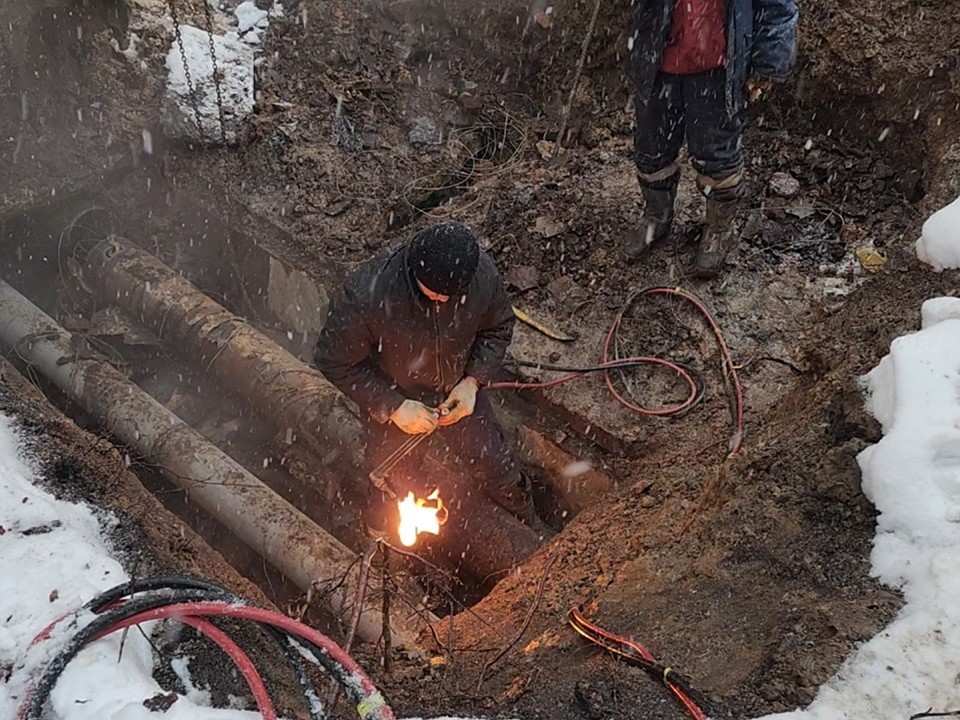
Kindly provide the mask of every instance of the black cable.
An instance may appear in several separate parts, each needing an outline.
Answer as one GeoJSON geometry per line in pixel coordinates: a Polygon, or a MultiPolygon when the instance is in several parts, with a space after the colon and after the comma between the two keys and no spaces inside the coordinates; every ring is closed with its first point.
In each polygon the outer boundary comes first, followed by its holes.
{"type": "MultiPolygon", "coordinates": [[[[209,598],[234,603],[251,604],[245,599],[231,592],[226,588],[210,581],[186,575],[168,575],[130,581],[105,591],[88,602],[85,607],[99,614],[108,605],[119,600],[141,593],[167,589],[178,590],[190,589],[209,592],[216,597],[209,598]]],[[[288,666],[295,676],[311,720],[326,720],[326,715],[323,711],[321,701],[308,674],[302,658],[288,640],[287,636],[275,627],[257,623],[265,635],[276,643],[288,666]]]]}
{"type": "MultiPolygon", "coordinates": [[[[97,635],[110,629],[123,621],[140,613],[171,605],[210,601],[211,592],[207,590],[190,589],[180,590],[159,589],[150,595],[129,600],[122,605],[102,613],[77,632],[44,670],[27,705],[23,720],[42,720],[42,710],[53,688],[67,666],[82,649],[97,635]]],[[[321,648],[305,639],[292,636],[279,628],[273,628],[288,638],[294,646],[299,646],[309,652],[314,661],[340,682],[349,698],[355,703],[361,703],[363,699],[356,684],[356,678],[332,658],[321,648]]],[[[251,605],[242,599],[240,604],[251,605]]]]}

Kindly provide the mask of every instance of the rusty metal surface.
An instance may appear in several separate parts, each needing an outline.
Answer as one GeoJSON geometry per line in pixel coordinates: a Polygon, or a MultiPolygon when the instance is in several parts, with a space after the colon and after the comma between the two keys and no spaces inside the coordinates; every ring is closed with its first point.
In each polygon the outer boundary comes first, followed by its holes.
{"type": "MultiPolygon", "coordinates": [[[[74,357],[73,337],[8,284],[0,280],[0,343],[67,394],[114,435],[160,468],[169,479],[212,516],[302,589],[317,589],[328,607],[348,623],[355,591],[356,573],[350,571],[356,560],[356,555],[120,373],[105,362],[74,357]],[[329,592],[323,593],[324,582],[329,582],[329,592]]],[[[412,620],[394,617],[392,627],[395,643],[415,649],[419,625],[412,620]]],[[[358,632],[363,639],[376,643],[382,631],[382,617],[376,608],[365,609],[358,632]]]]}
{"type": "MultiPolygon", "coordinates": [[[[132,244],[111,239],[102,242],[88,255],[87,264],[90,284],[98,288],[106,301],[117,302],[190,360],[215,375],[220,382],[245,398],[256,411],[279,430],[289,429],[326,465],[333,463],[346,470],[341,476],[350,482],[365,483],[362,467],[359,420],[349,409],[343,396],[315,369],[303,363],[239,317],[214,301],[156,258],[132,244]]],[[[444,532],[442,540],[452,548],[447,554],[477,579],[500,575],[531,555],[540,545],[537,533],[495,505],[480,502],[472,504],[459,533],[444,532]]]]}
{"type": "Polygon", "coordinates": [[[86,268],[93,283],[107,299],[124,307],[167,342],[246,399],[255,410],[282,431],[289,429],[325,462],[358,467],[359,423],[342,395],[313,368],[300,361],[245,321],[210,298],[153,256],[128,243],[108,240],[99,244],[88,256],[86,268]]]}

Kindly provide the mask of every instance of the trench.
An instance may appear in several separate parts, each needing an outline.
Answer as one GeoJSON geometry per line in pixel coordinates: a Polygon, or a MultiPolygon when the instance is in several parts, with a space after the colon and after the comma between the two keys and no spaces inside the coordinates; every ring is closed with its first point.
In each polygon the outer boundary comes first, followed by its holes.
{"type": "MultiPolygon", "coordinates": [[[[185,357],[124,309],[90,287],[81,270],[87,255],[105,239],[125,237],[136,227],[137,214],[124,216],[123,204],[108,190],[93,199],[86,193],[6,220],[0,251],[0,267],[16,270],[0,274],[32,302],[79,338],[78,358],[90,353],[122,371],[128,378],[359,556],[370,544],[358,521],[363,507],[362,478],[342,479],[343,469],[299,442],[296,429],[272,426],[232,389],[206,371],[200,358],[185,357]]],[[[277,344],[308,363],[330,292],[320,281],[280,261],[240,227],[229,227],[199,203],[164,211],[150,209],[153,227],[171,226],[181,231],[165,237],[155,233],[142,245],[234,315],[245,317],[277,344]]],[[[166,507],[195,530],[239,572],[262,588],[275,604],[328,630],[338,629],[336,618],[249,548],[235,534],[207,514],[159,472],[152,460],[126,449],[133,471],[166,507]]],[[[397,588],[411,597],[426,597],[425,607],[439,617],[468,608],[488,594],[503,574],[479,576],[434,543],[421,543],[423,562],[401,560],[397,588]]],[[[543,478],[548,471],[527,460],[524,471],[531,477],[539,514],[559,530],[572,516],[563,510],[563,501],[543,478]]],[[[100,422],[31,370],[16,351],[10,358],[39,384],[47,396],[84,428],[102,434],[100,422]]],[[[550,423],[537,409],[515,397],[500,410],[513,435],[524,425],[550,423]]],[[[146,181],[139,208],[157,208],[159,200],[146,181]]],[[[129,187],[129,176],[120,184],[129,187]]]]}

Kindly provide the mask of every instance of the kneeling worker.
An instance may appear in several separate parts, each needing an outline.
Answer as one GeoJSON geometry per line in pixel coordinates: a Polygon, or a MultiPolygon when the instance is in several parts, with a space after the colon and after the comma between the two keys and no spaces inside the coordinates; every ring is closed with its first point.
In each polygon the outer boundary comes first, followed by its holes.
{"type": "MultiPolygon", "coordinates": [[[[322,374],[361,408],[368,471],[379,467],[410,435],[432,433],[393,469],[387,481],[421,478],[424,455],[433,450],[456,462],[478,491],[524,521],[535,522],[534,507],[519,468],[508,447],[484,387],[499,375],[515,322],[511,304],[492,259],[480,249],[471,229],[460,223],[446,223],[420,231],[409,243],[384,253],[361,267],[347,280],[339,296],[334,300],[316,348],[315,363],[322,374]]],[[[388,498],[373,488],[364,520],[372,532],[384,531],[388,498]]]]}

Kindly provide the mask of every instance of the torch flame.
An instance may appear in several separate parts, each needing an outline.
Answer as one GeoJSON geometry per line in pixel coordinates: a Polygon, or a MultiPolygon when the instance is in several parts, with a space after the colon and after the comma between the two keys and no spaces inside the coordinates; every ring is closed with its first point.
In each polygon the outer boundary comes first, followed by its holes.
{"type": "Polygon", "coordinates": [[[398,502],[400,519],[398,531],[400,542],[405,546],[409,547],[414,545],[419,534],[427,532],[436,535],[440,533],[440,528],[446,519],[446,511],[441,500],[438,489],[428,495],[426,499],[417,498],[413,492],[408,492],[406,498],[398,502]]]}

